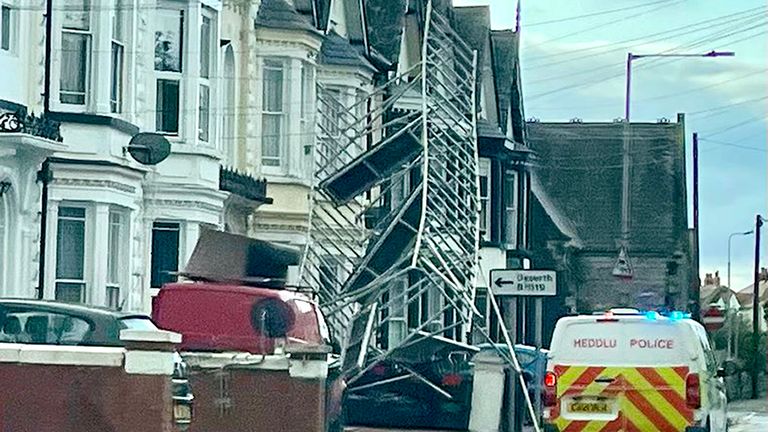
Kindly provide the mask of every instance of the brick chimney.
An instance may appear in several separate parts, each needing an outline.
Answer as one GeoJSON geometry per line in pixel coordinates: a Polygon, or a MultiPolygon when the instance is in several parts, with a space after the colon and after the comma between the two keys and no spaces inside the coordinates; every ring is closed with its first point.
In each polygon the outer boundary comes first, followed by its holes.
{"type": "Polygon", "coordinates": [[[714,285],[718,287],[722,286],[721,285],[721,280],[719,275],[719,271],[716,271],[714,277],[714,285]]]}
{"type": "Polygon", "coordinates": [[[761,268],[760,275],[759,279],[762,281],[768,281],[768,268],[761,268]]]}
{"type": "Polygon", "coordinates": [[[712,274],[710,273],[706,273],[705,276],[703,285],[705,286],[709,286],[714,284],[714,279],[712,274]]]}

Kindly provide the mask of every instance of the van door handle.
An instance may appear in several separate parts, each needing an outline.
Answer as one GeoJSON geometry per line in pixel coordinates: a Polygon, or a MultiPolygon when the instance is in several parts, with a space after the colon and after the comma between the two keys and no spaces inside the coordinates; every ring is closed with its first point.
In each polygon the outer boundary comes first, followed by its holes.
{"type": "Polygon", "coordinates": [[[600,377],[602,378],[597,378],[596,377],[595,382],[602,383],[611,383],[616,380],[614,379],[616,378],[604,377],[600,377]]]}

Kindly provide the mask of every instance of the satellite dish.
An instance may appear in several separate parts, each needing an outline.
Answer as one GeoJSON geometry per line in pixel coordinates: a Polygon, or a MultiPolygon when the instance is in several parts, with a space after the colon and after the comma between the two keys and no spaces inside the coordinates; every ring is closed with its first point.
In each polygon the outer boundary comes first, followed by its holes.
{"type": "Polygon", "coordinates": [[[128,145],[124,150],[130,153],[134,160],[144,165],[155,165],[166,159],[169,155],[171,150],[171,146],[167,139],[162,134],[145,132],[139,133],[133,136],[128,145]]]}

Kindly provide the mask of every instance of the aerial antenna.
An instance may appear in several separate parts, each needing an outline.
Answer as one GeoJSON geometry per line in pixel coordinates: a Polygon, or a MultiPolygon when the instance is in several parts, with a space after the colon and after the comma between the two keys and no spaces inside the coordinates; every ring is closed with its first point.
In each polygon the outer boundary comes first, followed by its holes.
{"type": "Polygon", "coordinates": [[[516,17],[515,22],[516,20],[515,29],[515,33],[519,33],[520,32],[521,14],[521,6],[522,0],[518,0],[517,2],[516,9],[516,17]]]}

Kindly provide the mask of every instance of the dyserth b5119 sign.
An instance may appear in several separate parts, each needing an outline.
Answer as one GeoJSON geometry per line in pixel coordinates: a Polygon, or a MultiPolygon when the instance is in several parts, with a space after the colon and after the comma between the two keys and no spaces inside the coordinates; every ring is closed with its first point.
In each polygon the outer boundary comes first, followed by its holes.
{"type": "Polygon", "coordinates": [[[556,272],[549,270],[519,270],[499,269],[497,270],[491,270],[490,279],[493,293],[497,295],[526,296],[556,296],[556,272]]]}

